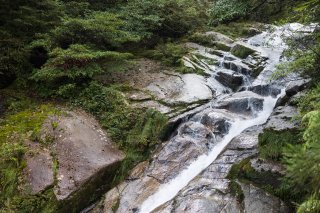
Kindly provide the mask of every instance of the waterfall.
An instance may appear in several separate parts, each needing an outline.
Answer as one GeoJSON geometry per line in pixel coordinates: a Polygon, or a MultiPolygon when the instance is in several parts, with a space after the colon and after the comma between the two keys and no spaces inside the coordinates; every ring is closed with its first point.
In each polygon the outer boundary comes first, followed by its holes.
{"type": "MultiPolygon", "coordinates": [[[[217,142],[213,142],[209,152],[199,156],[177,175],[173,178],[166,182],[161,184],[157,191],[146,199],[138,209],[139,213],[149,213],[165,203],[171,200],[191,181],[211,164],[223,151],[233,138],[237,136],[247,128],[265,123],[273,110],[279,97],[283,96],[285,92],[285,85],[278,82],[273,82],[274,85],[270,85],[270,77],[276,69],[276,65],[280,63],[282,53],[286,47],[285,38],[290,36],[298,31],[305,32],[304,26],[299,24],[289,24],[281,27],[276,27],[272,30],[252,37],[245,41],[245,45],[258,52],[267,59],[265,68],[255,80],[251,78],[250,74],[246,74],[247,66],[243,60],[233,56],[232,61],[228,61],[230,53],[225,51],[223,56],[218,61],[218,65],[203,65],[203,60],[199,65],[192,61],[192,66],[204,69],[207,73],[211,73],[211,77],[208,81],[209,86],[217,92],[217,96],[212,105],[212,111],[214,114],[216,109],[221,109],[221,104],[226,107],[235,118],[229,120],[230,126],[227,133],[223,135],[217,142]],[[243,75],[243,83],[242,88],[249,90],[255,86],[260,86],[264,85],[268,86],[263,90],[270,90],[269,94],[259,94],[247,91],[232,91],[227,86],[223,85],[215,79],[218,72],[229,74],[233,72],[240,76],[243,75]],[[278,91],[277,95],[272,95],[272,88],[276,87],[278,91]],[[243,101],[240,103],[232,103],[233,99],[243,101]],[[248,109],[239,109],[246,103],[248,109]],[[255,107],[259,105],[260,99],[263,107],[255,107]],[[225,66],[229,63],[229,67],[225,66]],[[254,100],[258,100],[255,104],[254,100]]],[[[205,50],[198,50],[197,53],[210,58],[215,58],[218,56],[212,56],[205,50]]],[[[202,118],[194,121],[201,122],[202,118]]],[[[191,64],[190,60],[188,63],[191,64]]]]}

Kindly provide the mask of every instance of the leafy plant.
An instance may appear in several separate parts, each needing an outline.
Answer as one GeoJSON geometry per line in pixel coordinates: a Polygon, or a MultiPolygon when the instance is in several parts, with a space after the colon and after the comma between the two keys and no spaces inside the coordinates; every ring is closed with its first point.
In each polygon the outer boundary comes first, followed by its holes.
{"type": "Polygon", "coordinates": [[[247,0],[239,0],[241,1],[233,0],[217,0],[212,3],[211,7],[208,12],[209,14],[210,20],[210,24],[214,25],[220,23],[225,23],[236,19],[245,16],[247,13],[249,8],[249,4],[247,0]]]}
{"type": "Polygon", "coordinates": [[[188,49],[183,46],[182,44],[172,43],[168,42],[170,43],[160,44],[156,46],[155,50],[151,50],[146,53],[146,57],[147,56],[154,59],[159,60],[168,65],[178,67],[182,65],[182,58],[188,53],[188,49]]]}
{"type": "Polygon", "coordinates": [[[122,17],[126,20],[128,24],[127,29],[134,32],[138,35],[145,37],[150,37],[154,35],[166,36],[173,37],[177,37],[181,36],[185,34],[189,31],[195,28],[199,24],[200,10],[197,9],[198,2],[193,0],[134,0],[128,2],[128,4],[123,7],[122,13],[122,17]]]}

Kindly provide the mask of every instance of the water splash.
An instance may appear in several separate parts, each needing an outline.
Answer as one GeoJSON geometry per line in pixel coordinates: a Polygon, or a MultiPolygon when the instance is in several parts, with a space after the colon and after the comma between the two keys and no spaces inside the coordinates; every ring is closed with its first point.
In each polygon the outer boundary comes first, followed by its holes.
{"type": "Polygon", "coordinates": [[[194,178],[210,165],[218,156],[222,152],[232,139],[238,135],[246,129],[253,126],[258,125],[265,123],[272,112],[275,105],[279,97],[284,95],[284,89],[282,92],[277,98],[267,97],[264,99],[263,110],[258,112],[257,116],[252,119],[245,120],[241,119],[237,119],[232,125],[230,129],[228,134],[224,137],[222,141],[218,142],[213,148],[211,152],[207,155],[202,155],[195,161],[186,169],[182,171],[179,175],[168,183],[161,185],[161,188],[154,194],[147,199],[142,205],[140,209],[140,213],[148,213],[154,210],[158,207],[170,200],[174,198],[179,192],[183,188],[194,178]]]}

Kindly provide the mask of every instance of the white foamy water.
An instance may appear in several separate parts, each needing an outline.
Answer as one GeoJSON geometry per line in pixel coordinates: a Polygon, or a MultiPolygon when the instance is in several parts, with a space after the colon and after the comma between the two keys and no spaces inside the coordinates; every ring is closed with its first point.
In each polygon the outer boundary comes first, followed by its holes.
{"type": "MultiPolygon", "coordinates": [[[[285,95],[284,88],[277,98],[272,98],[271,96],[263,97],[264,101],[262,110],[256,112],[256,116],[246,119],[237,118],[232,124],[228,133],[220,142],[216,143],[209,153],[200,156],[178,175],[167,183],[161,184],[157,192],[152,195],[145,200],[140,207],[140,213],[147,213],[151,212],[160,206],[173,199],[178,194],[180,190],[187,186],[191,181],[211,164],[223,151],[233,138],[234,138],[248,128],[254,126],[264,124],[272,113],[277,101],[279,97],[285,95]]],[[[314,25],[309,28],[299,24],[289,24],[282,27],[275,27],[274,31],[264,32],[251,38],[247,42],[248,45],[260,52],[268,58],[268,62],[266,67],[253,83],[255,85],[268,84],[270,75],[274,72],[276,64],[279,63],[283,51],[286,47],[284,40],[296,32],[308,33],[314,29],[314,25]]],[[[214,89],[218,84],[222,94],[225,87],[212,81],[214,89]]],[[[189,62],[191,67],[196,65],[193,63],[189,62]]]]}
{"type": "Polygon", "coordinates": [[[140,209],[140,213],[148,213],[154,210],[158,207],[174,198],[178,193],[181,189],[188,185],[189,182],[193,179],[211,164],[225,148],[233,138],[237,136],[246,129],[253,126],[258,125],[265,123],[271,114],[273,110],[277,100],[281,96],[285,94],[283,89],[282,92],[277,98],[267,97],[264,99],[263,110],[259,112],[255,118],[251,119],[243,120],[239,119],[234,122],[231,127],[228,134],[223,138],[223,140],[217,143],[209,154],[198,157],[188,168],[184,170],[176,177],[168,183],[161,185],[159,190],[154,194],[147,199],[142,205],[140,209]]]}

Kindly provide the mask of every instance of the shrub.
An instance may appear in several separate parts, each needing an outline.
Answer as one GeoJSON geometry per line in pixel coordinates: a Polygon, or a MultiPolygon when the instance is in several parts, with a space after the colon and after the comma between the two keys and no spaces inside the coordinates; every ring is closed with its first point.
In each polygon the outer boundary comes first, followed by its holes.
{"type": "Polygon", "coordinates": [[[129,31],[133,31],[137,34],[143,37],[150,37],[154,35],[166,36],[173,37],[177,37],[181,36],[185,34],[189,31],[195,28],[199,23],[200,10],[199,10],[197,1],[191,0],[132,0],[134,1],[129,1],[127,5],[123,7],[122,16],[127,22],[129,31]]]}
{"type": "Polygon", "coordinates": [[[48,88],[48,94],[45,89],[46,88],[40,87],[44,95],[48,96],[57,95],[64,97],[72,97],[79,87],[76,86],[90,81],[95,75],[102,74],[109,71],[115,66],[119,66],[124,64],[131,55],[132,54],[109,51],[96,51],[86,46],[75,44],[77,45],[72,45],[67,49],[56,48],[49,54],[50,58],[40,69],[35,70],[31,78],[31,79],[43,84],[43,86],[48,88]]]}
{"type": "Polygon", "coordinates": [[[296,190],[302,192],[315,193],[319,192],[320,188],[320,170],[319,166],[320,162],[320,158],[319,154],[320,150],[320,139],[319,135],[320,131],[320,111],[314,111],[304,115],[303,122],[305,126],[305,130],[303,136],[303,138],[306,143],[302,145],[290,145],[285,149],[284,154],[285,155],[284,162],[287,168],[286,178],[285,180],[292,185],[295,186],[293,190],[296,190]]]}
{"type": "Polygon", "coordinates": [[[263,133],[259,134],[259,154],[262,158],[271,160],[280,161],[283,156],[283,149],[286,145],[291,144],[301,144],[302,140],[300,136],[299,137],[299,132],[294,130],[290,131],[288,130],[280,131],[276,131],[268,129],[265,129],[263,133]]]}
{"type": "Polygon", "coordinates": [[[51,32],[52,39],[62,48],[67,48],[73,44],[82,44],[87,45],[94,48],[105,50],[114,50],[115,48],[119,48],[123,44],[127,42],[138,41],[139,37],[135,36],[129,32],[122,29],[125,27],[125,22],[120,19],[118,15],[108,12],[102,12],[93,12],[89,14],[84,18],[68,18],[59,26],[51,32]]]}
{"type": "Polygon", "coordinates": [[[172,43],[167,43],[165,44],[160,44],[156,46],[155,50],[151,50],[146,53],[145,55],[153,59],[159,60],[170,66],[174,66],[178,67],[182,65],[182,58],[188,53],[188,49],[183,46],[182,44],[172,43]]]}
{"type": "Polygon", "coordinates": [[[217,0],[212,3],[211,7],[208,12],[210,18],[209,23],[213,25],[215,25],[219,23],[225,23],[236,19],[244,16],[247,14],[249,7],[249,2],[246,0],[239,0],[241,1],[235,0],[217,0]]]}

